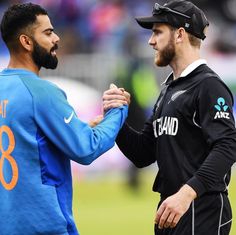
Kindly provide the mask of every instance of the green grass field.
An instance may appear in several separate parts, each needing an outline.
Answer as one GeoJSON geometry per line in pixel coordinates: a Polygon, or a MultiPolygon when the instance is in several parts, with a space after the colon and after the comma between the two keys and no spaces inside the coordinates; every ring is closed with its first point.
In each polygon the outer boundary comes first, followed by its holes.
{"type": "MultiPolygon", "coordinates": [[[[151,191],[152,184],[154,178],[154,174],[141,173],[141,186],[139,190],[135,191],[131,190],[124,181],[112,179],[112,175],[106,177],[106,179],[78,182],[74,182],[74,201],[73,208],[75,219],[81,235],[149,235],[153,235],[153,224],[156,205],[159,199],[158,194],[151,191]]],[[[236,214],[236,172],[234,172],[229,190],[234,217],[236,214]]],[[[236,220],[233,220],[233,225],[230,235],[236,235],[236,220]]]]}

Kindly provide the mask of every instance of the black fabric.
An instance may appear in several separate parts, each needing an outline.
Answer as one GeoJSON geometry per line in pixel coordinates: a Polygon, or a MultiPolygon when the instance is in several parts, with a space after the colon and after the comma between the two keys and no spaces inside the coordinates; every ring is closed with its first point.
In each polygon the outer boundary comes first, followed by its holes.
{"type": "Polygon", "coordinates": [[[148,166],[156,161],[156,157],[155,152],[156,141],[153,134],[152,120],[151,116],[150,119],[146,122],[142,132],[138,132],[133,129],[126,123],[124,125],[120,131],[117,137],[116,142],[118,145],[120,149],[126,156],[129,160],[133,162],[136,167],[140,168],[148,166]]]}
{"type": "Polygon", "coordinates": [[[159,169],[153,186],[153,190],[167,196],[171,195],[177,192],[183,184],[189,184],[196,192],[198,197],[209,192],[225,192],[230,179],[230,173],[231,167],[236,160],[236,133],[232,108],[233,104],[233,98],[231,92],[215,73],[206,65],[201,65],[188,75],[172,81],[172,77],[169,78],[164,89],[166,92],[162,91],[153,110],[153,114],[145,124],[142,131],[136,132],[126,124],[120,132],[116,141],[119,147],[126,157],[132,161],[137,167],[144,167],[156,161],[159,169]],[[220,98],[224,98],[225,103],[222,105],[220,98]]]}

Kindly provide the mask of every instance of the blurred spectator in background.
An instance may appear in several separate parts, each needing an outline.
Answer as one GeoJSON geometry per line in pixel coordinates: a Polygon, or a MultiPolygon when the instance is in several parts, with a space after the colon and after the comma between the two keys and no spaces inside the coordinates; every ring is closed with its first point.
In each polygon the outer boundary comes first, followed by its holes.
{"type": "Polygon", "coordinates": [[[89,15],[89,22],[93,36],[92,39],[92,45],[94,45],[94,51],[105,51],[106,53],[111,52],[119,52],[122,48],[122,44],[124,36],[127,30],[127,11],[123,0],[118,0],[112,1],[104,0],[93,6],[89,15]]]}

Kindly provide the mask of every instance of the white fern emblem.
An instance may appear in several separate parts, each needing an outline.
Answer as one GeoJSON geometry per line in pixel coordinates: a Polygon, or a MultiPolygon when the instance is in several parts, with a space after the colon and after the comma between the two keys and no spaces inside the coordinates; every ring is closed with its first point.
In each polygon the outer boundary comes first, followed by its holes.
{"type": "Polygon", "coordinates": [[[187,91],[188,90],[182,90],[178,91],[172,95],[172,96],[169,102],[168,101],[168,105],[171,101],[174,101],[181,95],[187,91]]]}

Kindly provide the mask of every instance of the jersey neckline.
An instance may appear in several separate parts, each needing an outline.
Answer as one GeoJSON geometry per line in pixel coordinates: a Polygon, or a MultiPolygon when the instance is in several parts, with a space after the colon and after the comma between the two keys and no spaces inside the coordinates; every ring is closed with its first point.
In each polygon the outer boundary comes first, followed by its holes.
{"type": "Polygon", "coordinates": [[[38,75],[31,71],[26,69],[20,68],[6,68],[1,71],[1,75],[16,75],[23,74],[27,74],[29,75],[30,73],[31,77],[33,74],[33,77],[40,79],[40,77],[38,75]]]}

